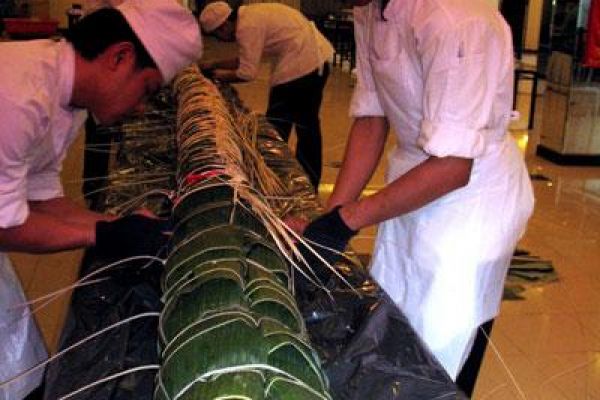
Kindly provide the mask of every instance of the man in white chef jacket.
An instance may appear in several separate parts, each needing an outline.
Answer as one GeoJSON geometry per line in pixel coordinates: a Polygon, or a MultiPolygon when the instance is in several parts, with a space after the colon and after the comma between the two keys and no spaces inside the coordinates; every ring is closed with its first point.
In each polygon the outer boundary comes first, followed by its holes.
{"type": "MultiPolygon", "coordinates": [[[[510,29],[496,9],[483,0],[353,0],[355,35],[357,47],[357,82],[349,111],[354,120],[341,169],[324,215],[312,222],[304,231],[304,237],[341,252],[353,235],[366,226],[379,224],[370,273],[406,316],[415,330],[449,375],[467,395],[471,395],[485,346],[478,343],[498,313],[506,274],[515,247],[533,210],[533,192],[524,160],[508,130],[512,112],[513,51],[510,29]],[[396,145],[387,158],[386,186],[374,195],[360,196],[381,158],[390,131],[395,135],[396,145]]],[[[329,253],[325,256],[333,261],[338,257],[329,253]]]]}
{"type": "MultiPolygon", "coordinates": [[[[84,17],[69,34],[68,41],[41,40],[24,42],[5,42],[0,44],[0,210],[0,252],[45,253],[92,246],[113,256],[125,256],[132,242],[155,244],[163,237],[160,221],[139,215],[117,218],[89,211],[64,197],[59,175],[66,152],[84,122],[89,111],[100,124],[111,124],[132,113],[142,110],[147,98],[172,79],[178,71],[200,57],[202,46],[199,26],[193,15],[174,0],[128,0],[116,8],[100,10],[84,17]]],[[[17,309],[13,307],[25,301],[21,286],[5,253],[0,253],[0,382],[4,382],[44,360],[47,355],[38,330],[27,309],[17,309]]],[[[0,400],[19,400],[25,398],[41,381],[43,369],[0,387],[0,400]]]]}

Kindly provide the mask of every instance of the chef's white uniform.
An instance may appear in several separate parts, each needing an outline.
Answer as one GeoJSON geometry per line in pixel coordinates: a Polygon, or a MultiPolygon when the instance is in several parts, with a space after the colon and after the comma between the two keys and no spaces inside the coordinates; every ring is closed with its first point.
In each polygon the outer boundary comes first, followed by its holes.
{"type": "Polygon", "coordinates": [[[532,188],[524,162],[514,141],[507,132],[512,107],[513,57],[510,29],[496,10],[481,0],[391,0],[382,19],[378,1],[355,9],[358,80],[351,106],[351,116],[387,116],[397,139],[397,146],[390,154],[386,181],[391,182],[431,156],[455,156],[475,159],[468,186],[454,191],[415,211],[380,224],[370,272],[405,314],[412,325],[452,378],[456,377],[470,351],[476,327],[498,314],[506,274],[513,251],[533,208],[532,188]]]}

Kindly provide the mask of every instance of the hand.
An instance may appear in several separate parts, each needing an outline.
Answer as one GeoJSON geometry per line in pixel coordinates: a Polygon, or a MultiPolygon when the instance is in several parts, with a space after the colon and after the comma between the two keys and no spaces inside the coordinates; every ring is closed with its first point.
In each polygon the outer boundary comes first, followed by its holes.
{"type": "Polygon", "coordinates": [[[305,230],[309,223],[310,222],[306,219],[301,217],[286,217],[283,221],[288,227],[289,228],[297,234],[301,236],[303,235],[305,230]]]}
{"type": "MultiPolygon", "coordinates": [[[[132,212],[132,214],[141,216],[153,219],[159,219],[159,217],[151,210],[147,208],[143,207],[141,207],[132,212]]],[[[117,218],[119,217],[115,218],[113,219],[119,219],[117,218]]]]}
{"type": "MultiPolygon", "coordinates": [[[[343,257],[341,254],[345,249],[350,239],[359,232],[350,229],[340,214],[341,205],[328,212],[322,215],[309,224],[304,231],[304,238],[308,240],[308,245],[332,266],[343,257]]],[[[306,260],[313,271],[322,282],[325,282],[332,273],[328,266],[323,263],[315,254],[304,246],[302,246],[301,251],[303,256],[306,260]]]]}
{"type": "Polygon", "coordinates": [[[96,223],[96,236],[95,247],[97,254],[101,257],[115,260],[129,257],[143,255],[156,256],[165,246],[168,240],[167,234],[165,233],[168,229],[168,220],[155,218],[150,217],[138,214],[133,214],[110,221],[100,221],[96,223]]]}

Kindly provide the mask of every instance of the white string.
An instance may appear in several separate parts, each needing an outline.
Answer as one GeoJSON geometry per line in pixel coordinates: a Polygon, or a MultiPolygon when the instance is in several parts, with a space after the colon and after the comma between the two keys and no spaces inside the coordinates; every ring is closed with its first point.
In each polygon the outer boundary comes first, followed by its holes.
{"type": "Polygon", "coordinates": [[[37,298],[11,306],[7,309],[11,310],[15,310],[20,308],[24,308],[40,302],[49,298],[53,299],[59,296],[63,293],[70,290],[75,288],[93,284],[108,280],[110,278],[101,278],[99,279],[90,281],[79,284],[79,286],[75,284],[70,285],[53,292],[51,292],[37,298]]]}
{"type": "Polygon", "coordinates": [[[0,388],[4,387],[9,384],[45,366],[54,360],[60,357],[66,353],[101,335],[108,331],[135,320],[152,316],[159,317],[161,313],[155,312],[146,312],[130,317],[104,328],[66,348],[43,362],[36,365],[5,381],[0,383],[0,388]]]}
{"type": "Polygon", "coordinates": [[[104,192],[116,188],[132,187],[151,183],[155,183],[167,181],[171,178],[166,177],[165,178],[155,179],[142,181],[138,181],[131,183],[115,184],[88,192],[84,195],[78,196],[75,198],[80,199],[93,194],[104,192]]]}
{"type": "Polygon", "coordinates": [[[498,358],[500,362],[506,371],[508,375],[514,386],[517,390],[522,399],[526,400],[527,398],[517,382],[516,379],[508,367],[508,366],[500,354],[500,353],[495,345],[495,343],[491,341],[491,339],[487,333],[481,328],[480,329],[481,331],[487,339],[489,344],[498,358]]]}
{"type": "MultiPolygon", "coordinates": [[[[75,287],[85,286],[84,281],[87,284],[92,284],[87,282],[90,278],[118,265],[126,263],[130,261],[139,260],[151,260],[139,269],[145,269],[150,265],[152,261],[158,261],[164,266],[165,260],[154,256],[144,255],[142,256],[134,256],[123,259],[107,265],[94,271],[78,280],[70,286],[75,287]]],[[[45,302],[33,310],[17,318],[9,324],[15,324],[24,319],[29,317],[52,302],[57,299],[63,294],[69,290],[68,288],[59,289],[60,294],[55,295],[49,300],[45,302]]],[[[21,304],[11,306],[11,308],[18,308],[21,304]]],[[[102,280],[95,280],[94,283],[100,282],[102,280]]],[[[158,252],[162,251],[162,247],[158,252]]]]}
{"type": "Polygon", "coordinates": [[[157,365],[147,365],[134,368],[114,374],[96,381],[81,388],[64,396],[61,397],[57,400],[65,400],[70,398],[84,391],[94,387],[98,385],[120,377],[126,375],[137,372],[147,370],[159,370],[161,366],[157,365]]]}

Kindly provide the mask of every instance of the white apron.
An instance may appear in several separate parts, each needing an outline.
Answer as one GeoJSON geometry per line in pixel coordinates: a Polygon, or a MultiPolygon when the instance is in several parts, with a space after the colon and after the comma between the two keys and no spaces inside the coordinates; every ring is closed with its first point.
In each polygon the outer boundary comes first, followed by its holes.
{"type": "MultiPolygon", "coordinates": [[[[352,108],[354,115],[378,115],[378,110],[388,118],[397,138],[398,147],[390,154],[386,182],[391,182],[436,152],[473,158],[474,162],[469,184],[411,213],[386,221],[379,226],[371,268],[373,277],[405,314],[413,327],[451,377],[455,379],[470,351],[477,327],[498,314],[505,277],[513,251],[532,211],[533,203],[531,184],[522,158],[514,141],[506,132],[511,109],[512,69],[508,29],[495,21],[506,48],[495,49],[489,57],[500,57],[494,64],[506,57],[508,65],[499,65],[493,76],[482,76],[480,81],[471,82],[471,77],[490,72],[488,68],[481,68],[481,58],[459,60],[463,65],[448,72],[443,58],[449,45],[427,33],[437,21],[452,27],[452,9],[447,10],[442,18],[435,14],[443,2],[432,0],[393,0],[386,11],[387,22],[370,25],[378,16],[377,1],[355,14],[357,32],[359,81],[352,108]],[[438,54],[428,55],[417,46],[422,44],[430,53],[433,46],[439,46],[438,54]],[[492,129],[462,129],[463,113],[466,127],[482,125],[492,129]],[[428,68],[440,71],[426,76],[428,68]]],[[[473,6],[472,0],[462,2],[467,14],[473,6]]],[[[483,20],[481,37],[483,37],[490,22],[483,20]]],[[[470,51],[465,39],[465,53],[470,51]]],[[[452,0],[455,6],[463,0],[452,0]]]]}
{"type": "MultiPolygon", "coordinates": [[[[0,382],[3,382],[17,375],[21,372],[46,360],[47,354],[44,344],[35,322],[31,316],[29,307],[19,308],[11,308],[16,305],[24,303],[26,300],[19,281],[6,254],[0,253],[0,382]]],[[[44,369],[40,369],[0,389],[0,400],[21,400],[40,384],[42,380],[44,369]]]]}
{"type": "MultiPolygon", "coordinates": [[[[406,315],[413,327],[454,380],[468,355],[478,326],[496,316],[499,310],[506,273],[515,247],[532,209],[533,202],[529,178],[524,168],[517,168],[508,177],[495,172],[494,162],[518,165],[523,161],[514,142],[507,138],[489,164],[490,171],[479,171],[488,177],[491,187],[487,190],[480,188],[473,190],[458,190],[414,212],[385,222],[379,226],[371,269],[374,278],[406,315]]],[[[390,173],[404,166],[402,159],[396,154],[390,158],[390,173]]]]}

